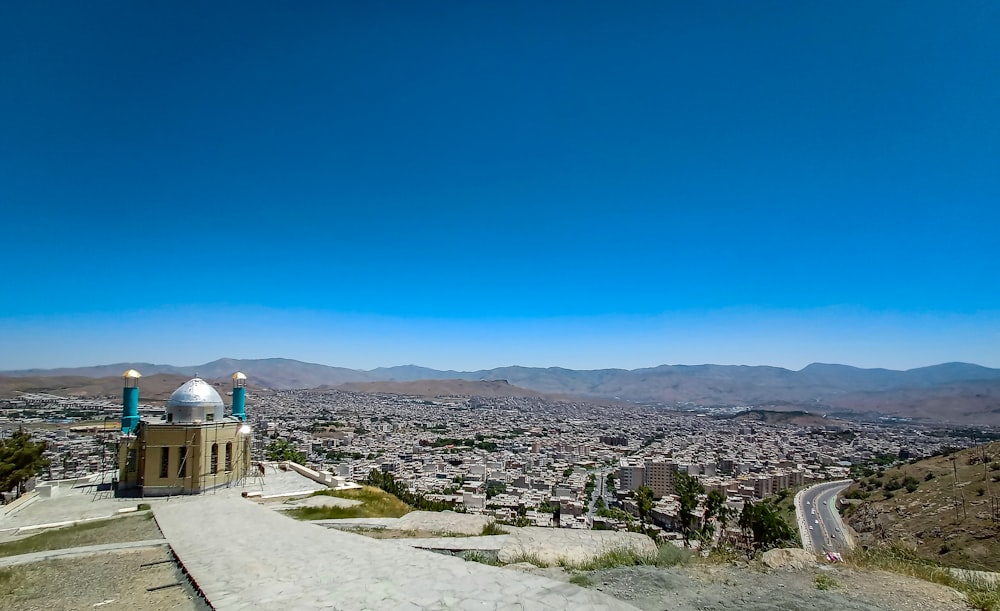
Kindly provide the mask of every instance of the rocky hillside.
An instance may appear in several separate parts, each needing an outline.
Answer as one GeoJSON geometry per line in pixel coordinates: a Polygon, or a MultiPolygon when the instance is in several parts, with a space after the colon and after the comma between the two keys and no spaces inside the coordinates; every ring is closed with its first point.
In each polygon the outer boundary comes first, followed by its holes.
{"type": "Polygon", "coordinates": [[[933,457],[880,472],[871,472],[846,492],[845,497],[853,504],[846,512],[845,518],[864,544],[887,541],[900,542],[923,558],[949,566],[977,570],[1000,571],[1000,441],[933,457]]]}

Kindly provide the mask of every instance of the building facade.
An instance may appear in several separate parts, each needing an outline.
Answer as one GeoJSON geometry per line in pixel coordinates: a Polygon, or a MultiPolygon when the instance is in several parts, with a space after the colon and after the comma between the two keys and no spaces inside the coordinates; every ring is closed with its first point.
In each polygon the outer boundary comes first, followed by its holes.
{"type": "MultiPolygon", "coordinates": [[[[210,384],[199,378],[192,379],[174,391],[167,403],[166,412],[161,419],[138,418],[131,415],[137,413],[138,392],[123,392],[123,433],[119,443],[118,490],[137,489],[142,496],[160,496],[199,493],[216,488],[230,486],[243,481],[250,471],[252,431],[244,421],[245,375],[238,373],[233,376],[234,386],[233,414],[225,417],[223,400],[210,384]]],[[[126,390],[137,388],[138,373],[131,370],[126,375],[126,390]]]]}

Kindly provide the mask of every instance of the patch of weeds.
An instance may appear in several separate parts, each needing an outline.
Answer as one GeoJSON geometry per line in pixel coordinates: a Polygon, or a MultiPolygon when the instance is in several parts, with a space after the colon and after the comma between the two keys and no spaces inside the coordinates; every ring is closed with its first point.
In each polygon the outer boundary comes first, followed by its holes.
{"type": "Polygon", "coordinates": [[[657,556],[624,548],[609,551],[587,561],[576,563],[561,559],[559,565],[564,568],[585,571],[589,571],[627,566],[648,565],[656,565],[657,556]]]}
{"type": "Polygon", "coordinates": [[[137,505],[137,511],[147,511],[151,509],[151,505],[147,503],[141,503],[137,505]]]}
{"type": "Polygon", "coordinates": [[[577,573],[570,577],[569,582],[580,587],[589,587],[593,586],[593,581],[586,575],[581,573],[577,573]]]}
{"type": "Polygon", "coordinates": [[[158,529],[154,526],[134,527],[139,522],[148,522],[153,514],[146,513],[141,515],[129,514],[125,516],[89,521],[63,527],[50,529],[25,538],[0,544],[0,557],[4,557],[35,552],[91,545],[124,542],[160,537],[158,529]]]}
{"type": "Polygon", "coordinates": [[[548,562],[544,561],[536,552],[526,552],[522,551],[522,552],[512,557],[506,564],[529,563],[540,568],[547,568],[550,566],[548,562]]]}
{"type": "Polygon", "coordinates": [[[992,590],[976,590],[966,594],[968,603],[975,609],[983,611],[996,611],[1000,610],[1000,591],[994,589],[992,590]]]}
{"type": "Polygon", "coordinates": [[[844,556],[848,564],[858,568],[883,570],[906,575],[950,587],[964,594],[970,605],[983,611],[1000,611],[1000,584],[974,578],[960,579],[951,570],[919,557],[911,550],[898,546],[875,546],[844,556]]]}
{"type": "Polygon", "coordinates": [[[820,590],[829,590],[834,588],[839,585],[833,578],[826,574],[820,574],[816,576],[815,581],[816,588],[820,590]]]}
{"type": "Polygon", "coordinates": [[[665,543],[658,547],[655,563],[657,567],[667,567],[687,564],[693,556],[693,552],[689,549],[681,548],[670,543],[665,543]]]}
{"type": "Polygon", "coordinates": [[[484,525],[480,536],[487,536],[508,534],[508,531],[504,530],[500,525],[493,521],[491,521],[484,525]]]}
{"type": "Polygon", "coordinates": [[[349,507],[324,506],[314,507],[301,507],[289,510],[284,513],[301,520],[385,517],[402,517],[412,509],[396,497],[370,485],[359,489],[335,490],[323,490],[316,492],[312,496],[330,496],[360,501],[362,504],[349,507]]]}
{"type": "Polygon", "coordinates": [[[501,564],[495,555],[485,553],[475,550],[471,550],[462,554],[462,558],[467,561],[480,563],[492,566],[500,566],[501,564]]]}

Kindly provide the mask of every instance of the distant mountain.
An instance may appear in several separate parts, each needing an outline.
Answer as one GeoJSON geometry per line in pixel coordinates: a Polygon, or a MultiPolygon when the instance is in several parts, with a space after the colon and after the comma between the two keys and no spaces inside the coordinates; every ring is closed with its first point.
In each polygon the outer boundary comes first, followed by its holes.
{"type": "Polygon", "coordinates": [[[368,393],[385,393],[423,397],[474,396],[481,397],[521,397],[554,398],[542,393],[511,385],[504,380],[474,381],[458,379],[424,379],[408,381],[353,382],[339,385],[336,389],[368,393]]]}
{"type": "Polygon", "coordinates": [[[256,386],[276,389],[311,388],[323,385],[335,385],[347,382],[377,380],[365,372],[281,358],[257,359],[239,359],[223,358],[202,365],[186,366],[159,365],[147,363],[122,363],[89,367],[44,370],[36,369],[0,372],[0,376],[26,377],[73,376],[96,377],[119,376],[128,369],[136,369],[144,376],[163,373],[191,377],[196,375],[205,379],[227,378],[237,371],[241,371],[251,378],[256,386]]]}
{"type": "Polygon", "coordinates": [[[582,370],[512,366],[465,372],[436,370],[413,365],[380,368],[363,371],[279,358],[253,360],[224,358],[203,365],[182,367],[141,363],[127,363],[81,368],[0,372],[4,376],[77,376],[90,377],[117,376],[132,367],[145,374],[199,375],[207,379],[224,379],[239,369],[248,375],[256,386],[278,389],[305,388],[367,382],[414,382],[422,380],[504,380],[514,386],[546,394],[611,399],[664,405],[693,404],[706,406],[747,405],[779,409],[804,409],[814,413],[836,412],[841,415],[864,415],[989,424],[1000,424],[1000,370],[964,363],[950,363],[902,371],[883,369],[864,369],[843,365],[814,363],[798,371],[766,366],[694,365],[666,365],[632,370],[616,369],[582,370]]]}

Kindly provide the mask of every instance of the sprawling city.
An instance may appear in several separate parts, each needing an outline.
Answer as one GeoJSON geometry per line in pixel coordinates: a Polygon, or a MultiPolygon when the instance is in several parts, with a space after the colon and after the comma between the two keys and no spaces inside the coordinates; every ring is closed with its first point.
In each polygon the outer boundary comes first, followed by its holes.
{"type": "Polygon", "coordinates": [[[1000,284],[998,278],[1000,203],[1000,2],[770,0],[766,2],[399,2],[41,2],[0,6],[0,229],[0,609],[343,610],[1000,611],[1000,284]]]}

